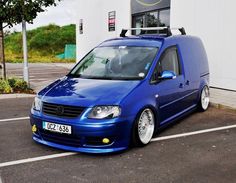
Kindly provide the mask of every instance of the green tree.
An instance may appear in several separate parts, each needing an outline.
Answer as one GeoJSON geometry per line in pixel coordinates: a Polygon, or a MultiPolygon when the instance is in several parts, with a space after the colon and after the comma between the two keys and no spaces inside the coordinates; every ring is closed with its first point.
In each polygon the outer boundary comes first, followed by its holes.
{"type": "Polygon", "coordinates": [[[38,13],[46,11],[45,10],[45,8],[53,5],[56,6],[56,2],[62,0],[0,0],[0,61],[2,64],[2,68],[3,78],[6,79],[5,54],[4,56],[4,34],[3,29],[6,27],[11,27],[16,24],[21,23],[23,19],[24,20],[28,23],[33,23],[33,20],[37,17],[38,13]]]}

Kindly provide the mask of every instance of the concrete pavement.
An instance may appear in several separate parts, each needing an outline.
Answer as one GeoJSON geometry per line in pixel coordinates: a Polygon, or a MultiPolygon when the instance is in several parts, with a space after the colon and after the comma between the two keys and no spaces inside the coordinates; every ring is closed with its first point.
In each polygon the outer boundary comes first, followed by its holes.
{"type": "Polygon", "coordinates": [[[224,108],[235,109],[236,111],[236,91],[231,91],[219,89],[213,88],[211,88],[210,91],[210,95],[211,103],[215,105],[216,105],[216,107],[220,108],[224,108]]]}

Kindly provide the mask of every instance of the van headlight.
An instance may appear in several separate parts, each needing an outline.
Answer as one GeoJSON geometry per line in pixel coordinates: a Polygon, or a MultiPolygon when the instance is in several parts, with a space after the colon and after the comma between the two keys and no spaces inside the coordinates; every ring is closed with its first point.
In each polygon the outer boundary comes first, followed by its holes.
{"type": "Polygon", "coordinates": [[[41,110],[41,103],[42,105],[41,99],[40,99],[37,97],[35,97],[32,107],[34,110],[39,111],[41,110]]]}
{"type": "Polygon", "coordinates": [[[120,116],[121,112],[121,110],[119,106],[97,106],[93,108],[90,112],[88,116],[88,118],[93,119],[108,119],[115,118],[119,116],[120,116]]]}

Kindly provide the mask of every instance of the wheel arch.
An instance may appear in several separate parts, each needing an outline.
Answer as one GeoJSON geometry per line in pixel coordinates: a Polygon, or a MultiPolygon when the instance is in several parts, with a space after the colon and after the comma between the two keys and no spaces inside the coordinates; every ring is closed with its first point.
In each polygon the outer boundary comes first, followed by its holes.
{"type": "Polygon", "coordinates": [[[199,102],[201,97],[201,93],[204,87],[207,86],[208,88],[209,89],[210,89],[209,82],[209,76],[207,77],[205,76],[204,78],[203,76],[200,82],[198,96],[198,100],[197,101],[199,102]]]}
{"type": "Polygon", "coordinates": [[[147,105],[142,106],[138,111],[135,117],[135,121],[134,119],[132,126],[134,127],[135,122],[141,114],[143,110],[147,108],[151,109],[152,113],[153,112],[155,124],[155,128],[154,133],[156,133],[160,125],[160,122],[159,113],[155,106],[154,106],[150,104],[145,104],[147,105]]]}

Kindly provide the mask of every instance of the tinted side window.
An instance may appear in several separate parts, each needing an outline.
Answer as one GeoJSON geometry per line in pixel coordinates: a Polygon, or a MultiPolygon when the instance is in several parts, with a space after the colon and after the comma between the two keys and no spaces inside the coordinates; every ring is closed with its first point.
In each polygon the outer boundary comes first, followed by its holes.
{"type": "Polygon", "coordinates": [[[181,74],[180,69],[179,61],[177,52],[177,48],[175,47],[171,47],[173,48],[170,48],[166,50],[161,58],[160,62],[158,62],[158,70],[159,74],[163,72],[164,71],[173,71],[177,76],[181,74]]]}
{"type": "Polygon", "coordinates": [[[182,74],[178,55],[177,48],[175,47],[169,47],[171,48],[167,48],[162,55],[159,62],[158,62],[152,77],[151,82],[155,82],[154,83],[158,80],[157,77],[162,75],[160,74],[164,71],[173,71],[177,76],[182,74]]]}

